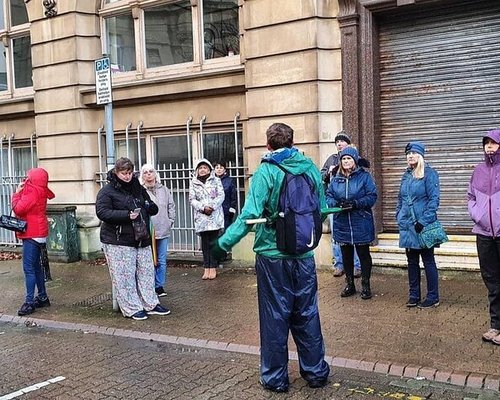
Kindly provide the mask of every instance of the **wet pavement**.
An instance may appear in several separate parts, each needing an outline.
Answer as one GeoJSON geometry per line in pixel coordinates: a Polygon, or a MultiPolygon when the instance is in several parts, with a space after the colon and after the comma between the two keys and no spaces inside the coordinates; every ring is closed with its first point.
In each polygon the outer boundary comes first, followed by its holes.
{"type": "MultiPolygon", "coordinates": [[[[328,359],[335,377],[336,367],[345,367],[358,371],[375,371],[391,377],[416,378],[438,383],[449,383],[461,387],[499,390],[500,358],[500,347],[480,341],[482,333],[488,329],[488,318],[486,290],[478,273],[440,273],[441,304],[438,308],[425,310],[406,308],[407,284],[406,271],[380,268],[374,270],[372,285],[374,298],[365,302],[357,295],[350,298],[339,298],[344,283],[342,278],[334,278],[329,270],[318,270],[320,312],[328,359]]],[[[70,264],[51,264],[53,281],[48,284],[48,291],[52,305],[25,318],[16,317],[17,311],[23,300],[23,278],[20,260],[0,261],[0,321],[14,324],[82,331],[96,331],[112,337],[129,337],[158,341],[170,346],[184,345],[207,351],[226,350],[251,357],[250,366],[253,385],[257,378],[259,336],[255,276],[251,268],[225,266],[214,281],[201,281],[202,268],[169,265],[167,296],[160,299],[162,303],[173,311],[168,317],[154,316],[145,321],[133,321],[112,310],[110,278],[106,266],[82,262],[70,264]]],[[[295,346],[290,342],[290,351],[295,351],[295,346]]]]}

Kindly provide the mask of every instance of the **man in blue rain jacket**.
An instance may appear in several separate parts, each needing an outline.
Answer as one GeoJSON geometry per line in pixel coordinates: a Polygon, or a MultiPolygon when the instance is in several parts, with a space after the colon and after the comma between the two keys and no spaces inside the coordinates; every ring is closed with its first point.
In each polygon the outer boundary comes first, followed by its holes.
{"type": "MultiPolygon", "coordinates": [[[[313,389],[326,385],[330,367],[324,360],[325,351],[318,310],[317,283],[314,255],[312,251],[294,256],[282,252],[277,248],[275,227],[271,224],[257,224],[255,228],[254,250],[256,254],[256,268],[258,292],[261,350],[261,383],[264,388],[277,392],[286,392],[289,386],[288,367],[288,336],[291,332],[297,347],[301,375],[313,389]]],[[[325,200],[320,173],[312,161],[299,152],[293,146],[293,129],[282,123],[276,123],[267,128],[267,147],[270,153],[265,155],[263,161],[252,178],[248,195],[241,213],[214,245],[213,252],[219,259],[236,244],[253,228],[246,224],[246,220],[267,216],[271,221],[277,213],[280,191],[285,174],[275,163],[294,175],[305,173],[315,185],[320,201],[321,208],[325,207],[325,200]]]]}

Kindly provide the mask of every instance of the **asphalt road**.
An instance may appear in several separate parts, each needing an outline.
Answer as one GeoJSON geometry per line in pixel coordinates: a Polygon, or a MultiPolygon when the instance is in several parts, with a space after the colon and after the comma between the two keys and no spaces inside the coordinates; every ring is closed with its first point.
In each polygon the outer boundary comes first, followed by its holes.
{"type": "Polygon", "coordinates": [[[138,339],[42,328],[37,326],[26,326],[0,322],[0,400],[15,399],[219,399],[395,399],[405,400],[436,399],[444,400],[463,399],[493,400],[498,398],[498,393],[483,390],[465,389],[455,386],[422,380],[400,379],[379,374],[340,368],[333,368],[330,383],[323,389],[310,389],[299,375],[297,361],[290,362],[291,387],[288,394],[275,394],[262,389],[258,383],[258,356],[167,344],[138,339]],[[18,391],[29,387],[33,390],[24,394],[18,391]]]}

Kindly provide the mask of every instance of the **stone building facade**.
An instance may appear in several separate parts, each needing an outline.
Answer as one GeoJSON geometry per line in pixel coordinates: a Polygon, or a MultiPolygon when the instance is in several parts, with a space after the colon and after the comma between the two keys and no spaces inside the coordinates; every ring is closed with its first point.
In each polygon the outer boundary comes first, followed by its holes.
{"type": "MultiPolygon", "coordinates": [[[[398,182],[405,166],[403,150],[406,141],[421,139],[427,144],[429,159],[442,175],[443,219],[451,233],[467,233],[470,227],[467,219],[463,189],[474,164],[481,159],[479,135],[489,128],[500,126],[496,85],[499,80],[498,57],[498,2],[490,0],[469,1],[422,0],[1,0],[6,23],[0,33],[6,56],[5,89],[0,91],[0,135],[14,147],[24,148],[34,141],[39,165],[49,170],[56,204],[76,206],[80,230],[81,251],[84,258],[93,256],[100,248],[94,202],[105,165],[99,133],[105,123],[103,107],[96,104],[94,62],[105,53],[110,55],[113,73],[113,121],[117,156],[129,153],[136,163],[189,163],[206,152],[219,156],[226,154],[239,157],[248,177],[255,169],[265,148],[265,130],[272,122],[281,121],[294,127],[296,145],[320,166],[335,149],[333,138],[342,127],[348,130],[365,157],[369,158],[381,194],[376,211],[378,232],[395,232],[393,213],[398,182]],[[16,25],[14,18],[22,4],[27,8],[27,21],[16,25]],[[32,54],[21,56],[27,39],[32,54]],[[28,67],[32,69],[32,87],[25,76],[28,67]],[[440,156],[451,148],[455,157],[440,156]],[[219,147],[234,146],[221,154],[219,147]]],[[[330,244],[326,234],[318,253],[321,264],[330,264],[330,244]]],[[[245,243],[234,254],[243,258],[252,257],[245,243]]]]}

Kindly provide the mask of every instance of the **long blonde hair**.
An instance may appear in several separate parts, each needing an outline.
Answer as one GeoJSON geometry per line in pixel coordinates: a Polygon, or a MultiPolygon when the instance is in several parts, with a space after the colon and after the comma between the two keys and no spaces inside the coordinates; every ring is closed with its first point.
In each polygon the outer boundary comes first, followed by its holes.
{"type": "Polygon", "coordinates": [[[415,167],[412,172],[414,178],[416,179],[420,179],[424,178],[425,162],[423,156],[419,154],[417,154],[417,163],[415,167]]]}

